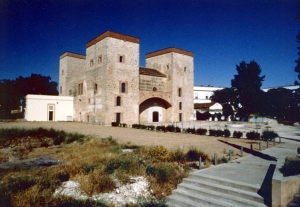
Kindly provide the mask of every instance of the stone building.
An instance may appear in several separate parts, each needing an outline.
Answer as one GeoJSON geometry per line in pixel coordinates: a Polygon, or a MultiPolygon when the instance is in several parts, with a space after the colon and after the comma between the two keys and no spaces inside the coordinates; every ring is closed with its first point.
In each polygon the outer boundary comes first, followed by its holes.
{"type": "Polygon", "coordinates": [[[193,53],[188,51],[172,47],[146,54],[146,67],[139,67],[139,39],[135,37],[108,31],[86,43],[86,55],[67,52],[60,56],[59,87],[59,96],[74,96],[74,101],[73,106],[74,110],[73,115],[73,120],[87,122],[109,125],[113,122],[132,124],[138,123],[167,122],[182,122],[193,120],[193,110],[194,106],[193,99],[194,69],[193,53]]]}

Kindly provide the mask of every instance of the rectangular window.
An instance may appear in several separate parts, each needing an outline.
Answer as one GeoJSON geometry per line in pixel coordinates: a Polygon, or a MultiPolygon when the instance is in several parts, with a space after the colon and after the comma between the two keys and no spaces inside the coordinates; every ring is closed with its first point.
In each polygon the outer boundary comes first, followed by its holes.
{"type": "Polygon", "coordinates": [[[92,60],[90,60],[90,66],[91,68],[94,64],[94,61],[92,60]]]}
{"type": "Polygon", "coordinates": [[[182,92],[181,88],[178,88],[178,97],[181,97],[182,96],[182,92]]]}
{"type": "Polygon", "coordinates": [[[98,56],[98,64],[102,63],[102,56],[100,56],[102,55],[98,56]]]}
{"type": "Polygon", "coordinates": [[[60,86],[60,95],[62,92],[62,86],[60,86]]]}
{"type": "Polygon", "coordinates": [[[79,83],[81,84],[78,84],[78,95],[83,95],[83,83],[79,83]]]}
{"type": "Polygon", "coordinates": [[[94,85],[94,92],[96,95],[98,88],[98,87],[96,83],[94,85]]]}
{"type": "Polygon", "coordinates": [[[179,122],[182,122],[182,113],[179,113],[179,122]]]}
{"type": "Polygon", "coordinates": [[[119,61],[120,63],[124,63],[125,62],[125,58],[124,55],[119,55],[119,61]]]}

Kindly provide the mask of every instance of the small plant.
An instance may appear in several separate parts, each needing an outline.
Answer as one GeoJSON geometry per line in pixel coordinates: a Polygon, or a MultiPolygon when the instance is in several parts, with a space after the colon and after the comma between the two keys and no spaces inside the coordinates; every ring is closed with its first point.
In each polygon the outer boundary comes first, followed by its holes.
{"type": "Polygon", "coordinates": [[[158,131],[167,132],[167,130],[165,126],[157,126],[156,129],[158,131]]]}
{"type": "Polygon", "coordinates": [[[300,160],[299,158],[287,157],[285,158],[285,162],[284,164],[280,170],[280,171],[283,175],[284,176],[286,177],[287,176],[299,175],[300,173],[300,167],[299,169],[300,164],[300,160]]]}
{"type": "Polygon", "coordinates": [[[243,135],[243,133],[239,131],[234,131],[233,133],[233,137],[236,138],[241,138],[243,135]]]}
{"type": "Polygon", "coordinates": [[[196,132],[195,128],[187,128],[186,130],[186,134],[187,133],[195,134],[196,132]]]}
{"type": "Polygon", "coordinates": [[[215,130],[215,136],[219,137],[224,135],[224,132],[223,131],[219,129],[220,130],[215,130]]]}
{"type": "Polygon", "coordinates": [[[260,134],[254,131],[249,131],[251,132],[247,132],[246,135],[247,139],[259,140],[260,138],[260,134]]]}
{"type": "Polygon", "coordinates": [[[207,131],[208,130],[203,128],[199,128],[196,130],[196,134],[201,135],[206,135],[207,131]]]}
{"type": "Polygon", "coordinates": [[[278,137],[278,134],[275,132],[271,130],[264,130],[262,133],[262,134],[261,138],[266,141],[268,140],[272,140],[277,137],[278,137]]]}
{"type": "Polygon", "coordinates": [[[168,125],[166,128],[168,132],[174,132],[175,131],[175,127],[172,125],[168,125]]]}
{"type": "Polygon", "coordinates": [[[216,136],[216,130],[214,129],[210,129],[208,130],[209,134],[207,135],[212,136],[216,136]]]}
{"type": "Polygon", "coordinates": [[[184,152],[182,150],[178,149],[176,150],[175,151],[171,153],[171,161],[174,161],[180,163],[185,163],[186,161],[186,156],[184,152]]]}
{"type": "Polygon", "coordinates": [[[112,127],[118,127],[119,125],[119,123],[117,122],[113,122],[111,123],[112,127]]]}
{"type": "Polygon", "coordinates": [[[230,137],[231,133],[228,129],[224,129],[224,130],[223,134],[224,132],[224,137],[230,137]]]}

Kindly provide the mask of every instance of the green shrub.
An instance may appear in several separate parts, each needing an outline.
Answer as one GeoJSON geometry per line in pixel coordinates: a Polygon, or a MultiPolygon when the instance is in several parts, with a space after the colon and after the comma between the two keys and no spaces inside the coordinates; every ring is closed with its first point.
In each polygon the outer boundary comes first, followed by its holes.
{"type": "Polygon", "coordinates": [[[268,140],[272,140],[277,137],[278,137],[278,134],[275,132],[271,130],[264,130],[262,133],[262,134],[261,138],[266,141],[268,140]]]}
{"type": "Polygon", "coordinates": [[[113,122],[111,123],[112,127],[118,127],[119,125],[119,123],[117,122],[113,122]]]}
{"type": "Polygon", "coordinates": [[[234,131],[233,133],[233,137],[236,138],[241,138],[243,135],[244,134],[240,131],[234,131]]]}
{"type": "Polygon", "coordinates": [[[166,163],[162,163],[162,164],[155,167],[155,176],[159,184],[165,183],[169,181],[173,175],[173,171],[171,166],[170,168],[170,165],[166,163]]]}
{"type": "Polygon", "coordinates": [[[186,131],[188,133],[195,134],[196,132],[195,128],[187,128],[186,131]]]}
{"type": "Polygon", "coordinates": [[[215,130],[215,136],[219,137],[224,135],[224,132],[222,130],[218,129],[219,130],[215,130]]]}
{"type": "Polygon", "coordinates": [[[291,157],[287,157],[285,158],[285,162],[284,164],[280,170],[280,171],[283,175],[283,176],[287,177],[285,176],[290,176],[299,175],[300,173],[300,159],[298,158],[291,157]]]}
{"type": "Polygon", "coordinates": [[[196,134],[201,135],[206,135],[207,131],[208,130],[203,128],[199,128],[196,130],[196,134]]]}
{"type": "Polygon", "coordinates": [[[216,130],[214,129],[210,129],[208,130],[209,134],[207,135],[212,136],[216,136],[216,130]]]}
{"type": "Polygon", "coordinates": [[[201,156],[202,161],[204,161],[208,159],[209,157],[209,156],[200,150],[196,150],[198,149],[192,147],[191,150],[190,148],[186,154],[186,157],[188,161],[198,161],[201,156]]]}
{"type": "Polygon", "coordinates": [[[174,132],[175,131],[175,127],[172,125],[168,125],[166,128],[167,131],[170,132],[174,132]]]}
{"type": "Polygon", "coordinates": [[[184,152],[182,150],[178,149],[176,150],[175,151],[171,153],[171,161],[174,161],[180,163],[185,163],[186,161],[186,156],[184,152]]]}
{"type": "Polygon", "coordinates": [[[69,144],[75,141],[77,141],[84,138],[84,135],[82,134],[80,134],[76,132],[74,133],[69,133],[66,138],[65,137],[64,143],[69,144]]]}
{"type": "Polygon", "coordinates": [[[225,129],[224,132],[224,137],[230,137],[231,133],[228,129],[225,129]]]}
{"type": "Polygon", "coordinates": [[[165,126],[157,126],[156,129],[158,131],[167,132],[167,130],[165,126]]]}
{"type": "Polygon", "coordinates": [[[247,139],[258,140],[260,139],[260,133],[258,133],[254,131],[249,131],[251,132],[247,132],[246,135],[247,139]]]}

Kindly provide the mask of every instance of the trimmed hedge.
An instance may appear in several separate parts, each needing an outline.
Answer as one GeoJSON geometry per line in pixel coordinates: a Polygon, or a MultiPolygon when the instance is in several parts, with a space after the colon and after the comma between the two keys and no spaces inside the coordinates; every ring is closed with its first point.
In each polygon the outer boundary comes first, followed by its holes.
{"type": "Polygon", "coordinates": [[[251,132],[247,132],[246,135],[247,139],[259,140],[260,138],[260,133],[258,133],[254,131],[249,131],[251,132]]]}
{"type": "Polygon", "coordinates": [[[268,140],[272,140],[277,137],[278,137],[278,134],[275,132],[271,130],[264,130],[262,133],[261,138],[266,141],[268,140]]]}

